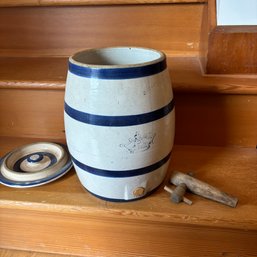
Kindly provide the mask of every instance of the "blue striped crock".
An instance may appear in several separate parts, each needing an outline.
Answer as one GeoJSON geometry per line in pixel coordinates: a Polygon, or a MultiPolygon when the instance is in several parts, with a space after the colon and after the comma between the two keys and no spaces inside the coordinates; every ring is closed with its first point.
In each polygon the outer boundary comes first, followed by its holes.
{"type": "Polygon", "coordinates": [[[138,199],[147,195],[161,184],[166,174],[173,145],[175,124],[174,101],[169,74],[164,53],[151,49],[135,47],[112,47],[108,48],[90,49],[77,53],[69,58],[69,66],[65,94],[65,106],[64,111],[66,138],[68,146],[76,172],[83,186],[90,192],[100,198],[115,201],[126,201],[138,199]]]}

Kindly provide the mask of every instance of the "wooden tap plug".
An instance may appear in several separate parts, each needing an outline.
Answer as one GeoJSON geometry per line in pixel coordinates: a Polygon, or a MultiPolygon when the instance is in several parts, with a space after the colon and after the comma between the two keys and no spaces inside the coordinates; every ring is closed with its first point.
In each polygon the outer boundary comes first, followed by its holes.
{"type": "Polygon", "coordinates": [[[185,197],[184,196],[184,195],[186,191],[186,185],[183,183],[179,185],[174,189],[176,190],[173,190],[167,186],[163,187],[165,188],[163,189],[171,194],[170,200],[175,203],[180,203],[182,201],[187,204],[190,205],[192,205],[192,201],[185,197]]]}

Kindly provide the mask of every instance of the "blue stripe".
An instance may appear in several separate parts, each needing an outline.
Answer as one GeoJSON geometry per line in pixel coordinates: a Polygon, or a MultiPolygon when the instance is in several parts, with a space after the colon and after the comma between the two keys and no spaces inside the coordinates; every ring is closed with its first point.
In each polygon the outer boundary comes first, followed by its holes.
{"type": "Polygon", "coordinates": [[[157,110],[147,113],[135,115],[113,116],[105,116],[92,114],[79,111],[75,109],[70,106],[65,102],[65,111],[67,115],[76,120],[85,123],[93,125],[104,126],[112,126],[116,127],[125,126],[129,126],[138,125],[154,121],[159,119],[165,116],[171,112],[173,110],[174,106],[174,100],[172,99],[169,104],[157,110]]]}
{"type": "Polygon", "coordinates": [[[50,160],[50,162],[48,166],[44,168],[44,169],[48,168],[56,163],[57,161],[56,157],[52,154],[47,152],[35,152],[31,154],[29,154],[23,157],[16,161],[13,167],[13,170],[17,172],[25,172],[26,174],[26,171],[22,170],[21,165],[22,162],[26,159],[27,159],[32,156],[36,154],[41,155],[44,157],[45,156],[47,156],[50,160]]]}
{"type": "Polygon", "coordinates": [[[84,187],[85,189],[86,190],[91,194],[98,198],[106,201],[115,202],[131,202],[145,198],[151,194],[155,191],[159,189],[157,188],[161,185],[158,185],[157,187],[152,190],[147,192],[145,195],[138,197],[130,199],[125,199],[113,198],[109,198],[101,196],[90,191],[88,188],[84,187]]]}
{"type": "Polygon", "coordinates": [[[142,175],[153,171],[159,168],[165,164],[169,159],[171,154],[171,151],[168,155],[161,160],[151,165],[141,168],[130,170],[107,170],[95,168],[87,165],[80,162],[72,156],[72,160],[75,165],[87,172],[95,175],[107,177],[129,177],[142,175]]]}
{"type": "Polygon", "coordinates": [[[74,74],[79,76],[88,78],[107,79],[111,79],[115,80],[122,79],[131,79],[149,76],[152,75],[159,73],[165,70],[167,66],[165,57],[163,60],[157,63],[147,65],[143,66],[134,67],[118,68],[91,68],[77,65],[73,63],[69,62],[69,71],[74,74]]]}

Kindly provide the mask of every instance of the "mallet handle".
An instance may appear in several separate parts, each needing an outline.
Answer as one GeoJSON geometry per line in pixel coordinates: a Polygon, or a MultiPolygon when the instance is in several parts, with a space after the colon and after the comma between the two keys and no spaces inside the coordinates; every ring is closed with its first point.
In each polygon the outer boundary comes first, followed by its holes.
{"type": "Polygon", "coordinates": [[[193,193],[212,200],[222,203],[231,207],[236,207],[238,200],[238,199],[225,193],[218,189],[189,175],[182,173],[178,171],[174,171],[171,178],[170,182],[175,185],[179,185],[182,183],[186,184],[187,189],[193,193]]]}

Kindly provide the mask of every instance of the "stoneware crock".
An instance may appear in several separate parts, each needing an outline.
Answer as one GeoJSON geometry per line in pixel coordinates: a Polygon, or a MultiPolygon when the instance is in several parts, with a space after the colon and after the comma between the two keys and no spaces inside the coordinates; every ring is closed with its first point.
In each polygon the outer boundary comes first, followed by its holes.
{"type": "Polygon", "coordinates": [[[125,201],[138,199],[143,197],[160,185],[164,178],[167,170],[173,144],[175,119],[173,95],[164,53],[151,49],[135,47],[114,47],[87,50],[77,53],[69,58],[69,68],[65,96],[65,128],[68,147],[79,179],[84,187],[93,194],[104,199],[114,201],[125,201]]]}

